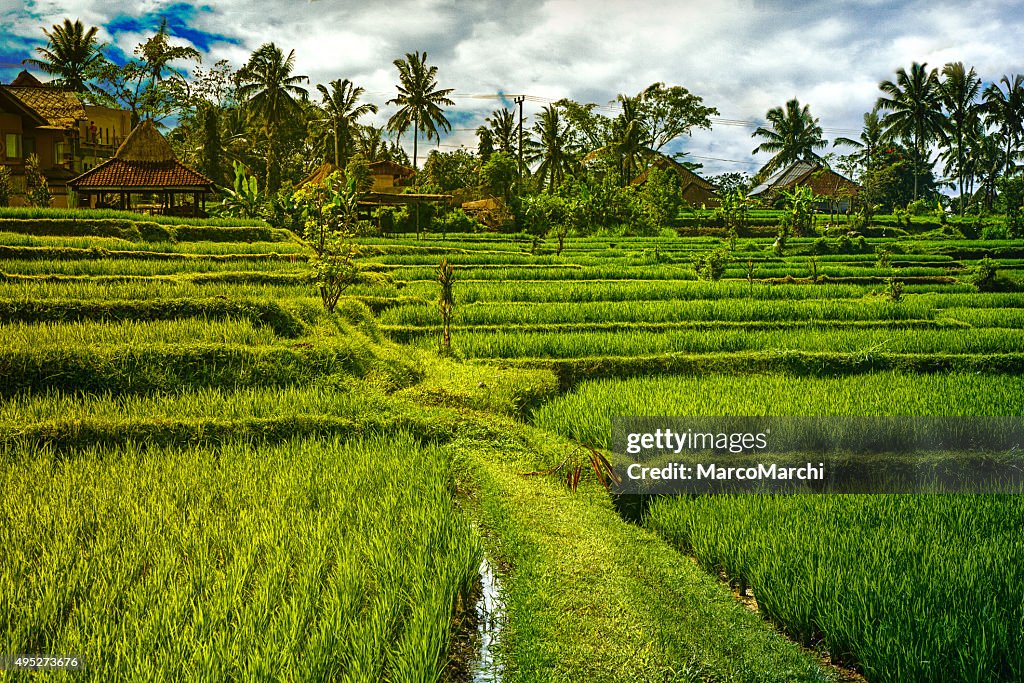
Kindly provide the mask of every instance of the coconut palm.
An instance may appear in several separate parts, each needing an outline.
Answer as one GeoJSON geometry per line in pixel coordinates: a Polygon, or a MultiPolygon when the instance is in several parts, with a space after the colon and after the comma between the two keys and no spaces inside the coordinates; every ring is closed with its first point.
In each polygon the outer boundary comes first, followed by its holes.
{"type": "Polygon", "coordinates": [[[485,119],[491,133],[492,140],[496,151],[504,152],[514,157],[518,155],[518,127],[513,113],[506,109],[494,110],[491,116],[485,119]]]}
{"type": "Polygon", "coordinates": [[[833,142],[833,146],[843,145],[855,148],[856,151],[848,156],[863,168],[868,168],[875,159],[879,149],[883,143],[883,126],[877,105],[873,110],[863,115],[863,128],[857,140],[845,137],[837,137],[833,142]]]}
{"type": "Polygon", "coordinates": [[[236,75],[238,85],[237,95],[244,102],[250,117],[261,122],[267,142],[267,189],[274,192],[277,188],[275,141],[275,132],[286,117],[302,115],[302,110],[297,101],[308,99],[308,92],[298,84],[309,79],[305,75],[293,75],[295,53],[292,49],[285,58],[282,50],[272,43],[265,43],[252,54],[248,62],[236,75]]]}
{"type": "Polygon", "coordinates": [[[77,92],[90,92],[87,83],[100,65],[105,61],[101,51],[102,47],[97,38],[98,27],[90,27],[87,31],[80,20],[65,19],[63,25],[52,25],[52,31],[42,30],[49,41],[46,47],[38,47],[34,50],[42,57],[25,59],[22,63],[36,66],[46,73],[58,77],[54,80],[60,87],[77,92]]]}
{"type": "Polygon", "coordinates": [[[921,162],[926,159],[928,145],[933,139],[942,138],[945,122],[940,105],[940,85],[937,70],[927,71],[927,65],[914,62],[909,73],[903,68],[898,69],[896,81],[883,81],[878,85],[884,96],[879,98],[878,105],[885,113],[883,120],[887,137],[911,141],[915,152],[914,199],[918,197],[918,179],[921,172],[921,162]]]}
{"type": "Polygon", "coordinates": [[[535,174],[540,178],[542,184],[546,183],[549,190],[554,191],[576,161],[572,144],[573,137],[569,124],[562,120],[556,107],[548,105],[541,112],[538,120],[533,127],[537,139],[530,141],[527,159],[530,163],[541,162],[535,174]]]}
{"type": "Polygon", "coordinates": [[[428,140],[439,138],[438,127],[446,132],[450,131],[451,127],[440,106],[453,106],[454,102],[448,96],[454,89],[438,89],[436,79],[437,67],[426,65],[427,54],[417,52],[407,53],[405,59],[398,59],[393,62],[399,73],[398,95],[386,103],[398,105],[400,109],[388,120],[387,128],[401,137],[411,126],[414,135],[413,168],[417,168],[418,142],[418,133],[423,132],[428,140]]]}
{"type": "Polygon", "coordinates": [[[767,152],[775,154],[757,174],[763,178],[797,161],[806,159],[820,160],[816,150],[826,147],[822,129],[817,119],[812,116],[808,104],[801,107],[799,101],[795,98],[786,103],[784,107],[775,107],[767,112],[766,117],[769,127],[759,126],[751,136],[765,139],[752,153],[767,152]]]}
{"type": "Polygon", "coordinates": [[[356,121],[364,115],[377,113],[378,107],[374,104],[367,103],[359,104],[359,99],[364,92],[363,87],[357,87],[347,79],[337,80],[330,81],[330,90],[322,84],[316,85],[322,97],[322,108],[325,113],[324,123],[328,125],[334,137],[334,163],[336,167],[342,168],[354,150],[356,121]]]}
{"type": "Polygon", "coordinates": [[[658,154],[651,148],[640,107],[640,97],[629,97],[620,94],[617,99],[622,108],[622,112],[614,121],[611,128],[612,142],[608,147],[618,161],[620,174],[620,184],[625,185],[639,174],[642,156],[658,154]]]}
{"type": "Polygon", "coordinates": [[[485,162],[489,159],[494,152],[494,140],[492,130],[486,126],[482,125],[475,130],[478,140],[477,153],[481,160],[485,162]]]}
{"type": "Polygon", "coordinates": [[[1016,169],[1015,161],[1020,155],[1020,147],[1024,139],[1024,75],[1017,74],[1013,76],[1004,75],[999,82],[990,84],[985,90],[983,96],[983,112],[986,122],[991,126],[998,128],[1003,145],[1003,173],[1013,174],[1016,169]],[[1000,83],[1005,89],[1001,88],[1000,83]]]}
{"type": "Polygon", "coordinates": [[[944,78],[940,83],[940,99],[947,112],[946,127],[950,155],[948,155],[957,177],[959,193],[961,198],[960,205],[961,216],[965,212],[966,203],[963,199],[965,190],[967,143],[967,138],[979,128],[981,110],[978,100],[981,90],[981,79],[977,76],[974,68],[967,69],[962,62],[945,64],[942,71],[944,78]]]}
{"type": "Polygon", "coordinates": [[[141,54],[146,64],[152,82],[157,83],[163,80],[164,72],[169,69],[174,73],[178,73],[168,66],[172,61],[182,59],[189,59],[201,62],[201,53],[193,47],[171,45],[167,39],[167,19],[164,17],[156,34],[136,49],[136,54],[141,54]]]}

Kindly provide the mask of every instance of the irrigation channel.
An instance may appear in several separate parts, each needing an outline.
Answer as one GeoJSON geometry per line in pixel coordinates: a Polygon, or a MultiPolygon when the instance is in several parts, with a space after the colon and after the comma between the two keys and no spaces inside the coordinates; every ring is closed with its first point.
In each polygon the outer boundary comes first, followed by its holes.
{"type": "Polygon", "coordinates": [[[502,683],[503,671],[497,651],[505,621],[504,608],[501,597],[501,582],[497,572],[485,555],[481,560],[478,579],[472,590],[473,609],[466,616],[456,633],[450,654],[452,660],[445,680],[461,683],[502,683]]]}

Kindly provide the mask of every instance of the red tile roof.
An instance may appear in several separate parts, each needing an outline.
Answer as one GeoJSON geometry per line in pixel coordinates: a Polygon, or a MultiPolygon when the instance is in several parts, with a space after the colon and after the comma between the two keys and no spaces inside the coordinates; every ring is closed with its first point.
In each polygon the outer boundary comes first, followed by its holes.
{"type": "Polygon", "coordinates": [[[73,179],[68,184],[76,190],[141,189],[163,189],[212,190],[213,182],[200,173],[189,168],[177,160],[171,147],[150,121],[142,121],[129,135],[116,152],[115,156],[73,179]]]}
{"type": "Polygon", "coordinates": [[[165,161],[129,161],[117,158],[112,158],[82,174],[68,183],[77,190],[125,188],[138,189],[174,189],[209,190],[213,184],[208,178],[175,160],[165,161]]]}

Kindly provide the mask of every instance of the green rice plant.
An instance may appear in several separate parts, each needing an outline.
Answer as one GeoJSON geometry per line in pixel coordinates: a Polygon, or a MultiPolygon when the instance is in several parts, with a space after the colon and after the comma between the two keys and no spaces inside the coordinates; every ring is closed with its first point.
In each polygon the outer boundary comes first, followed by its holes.
{"type": "Polygon", "coordinates": [[[75,652],[84,658],[87,668],[77,675],[85,681],[254,679],[431,681],[440,678],[451,633],[453,605],[467,592],[481,560],[481,542],[451,498],[452,464],[437,448],[424,448],[401,431],[342,444],[335,440],[295,440],[271,448],[229,443],[216,448],[88,449],[65,461],[43,452],[9,451],[0,472],[0,542],[9,550],[0,557],[0,647],[6,652],[75,652]]]}
{"type": "Polygon", "coordinates": [[[93,276],[116,275],[177,275],[197,273],[236,272],[241,268],[258,272],[294,271],[305,259],[300,260],[273,254],[239,254],[204,257],[193,255],[181,255],[185,258],[157,260],[128,258],[118,259],[107,259],[103,258],[72,260],[49,259],[31,260],[10,260],[3,263],[3,272],[7,274],[36,275],[82,275],[93,276]]]}
{"type": "MultiPolygon", "coordinates": [[[[456,321],[463,325],[512,324],[549,324],[567,321],[584,322],[666,322],[706,320],[729,321],[758,320],[798,320],[802,321],[927,319],[932,317],[932,306],[926,300],[908,300],[898,305],[875,298],[836,300],[823,299],[778,301],[742,298],[728,299],[649,301],[639,300],[607,302],[565,303],[548,303],[538,304],[513,302],[476,303],[463,306],[456,321]]],[[[381,323],[401,325],[432,324],[434,321],[428,309],[410,306],[391,309],[382,315],[381,323]]]]}
{"type": "Polygon", "coordinates": [[[34,393],[56,390],[82,394],[101,392],[126,393],[146,393],[158,391],[172,391],[201,386],[233,388],[252,386],[282,386],[309,381],[331,375],[364,376],[378,365],[375,356],[362,340],[337,337],[327,346],[243,346],[232,343],[184,342],[174,344],[112,345],[83,347],[53,346],[18,349],[0,348],[0,395],[7,397],[23,392],[34,393]]]}
{"type": "Polygon", "coordinates": [[[1019,600],[1008,599],[1024,576],[1024,546],[1015,527],[1024,514],[1024,499],[1018,496],[723,496],[661,499],[651,506],[648,526],[670,541],[692,552],[707,569],[741,579],[753,587],[760,611],[806,645],[819,642],[836,660],[859,667],[871,681],[971,681],[1016,680],[1024,676],[1024,643],[1019,626],[1024,618],[1024,607],[1019,600]]]}
{"type": "Polygon", "coordinates": [[[991,328],[979,329],[895,329],[830,328],[826,325],[810,324],[806,327],[778,330],[711,329],[707,330],[670,329],[659,331],[626,329],[617,331],[577,332],[570,335],[561,331],[549,332],[514,331],[482,332],[467,331],[460,334],[457,348],[469,358],[583,358],[597,356],[637,356],[655,354],[701,354],[761,351],[831,352],[869,356],[873,354],[1015,354],[1024,352],[1024,330],[991,328]]]}
{"type": "Polygon", "coordinates": [[[0,232],[0,245],[28,247],[67,247],[81,249],[105,249],[117,251],[145,251],[154,252],[217,255],[224,254],[308,253],[308,248],[297,242],[149,242],[130,241],[115,237],[82,236],[60,237],[40,236],[10,232],[0,232]]]}
{"type": "Polygon", "coordinates": [[[539,426],[603,448],[609,447],[612,415],[706,415],[710,416],[829,415],[972,415],[999,416],[1024,414],[1024,378],[1018,375],[968,374],[963,373],[909,374],[886,372],[842,377],[804,377],[785,374],[744,374],[606,379],[586,382],[570,393],[545,405],[534,413],[534,421],[539,426]]]}
{"type": "Polygon", "coordinates": [[[30,219],[43,219],[73,221],[92,220],[118,220],[136,222],[154,222],[166,225],[196,225],[225,227],[242,226],[267,226],[263,220],[250,220],[231,218],[196,218],[141,214],[109,209],[70,209],[27,207],[0,207],[0,226],[3,219],[25,220],[30,219]]]}
{"type": "Polygon", "coordinates": [[[253,324],[269,327],[276,334],[287,337],[297,337],[305,332],[305,324],[295,314],[273,301],[260,301],[228,300],[224,298],[198,299],[166,299],[122,301],[98,300],[40,299],[0,300],[0,323],[33,323],[75,321],[129,321],[139,323],[149,321],[163,321],[194,318],[224,320],[242,317],[253,324]]]}
{"type": "Polygon", "coordinates": [[[190,342],[268,346],[279,342],[276,333],[266,327],[256,328],[250,320],[229,317],[219,320],[193,318],[153,321],[123,320],[119,321],[47,322],[39,324],[27,324],[20,322],[0,326],[0,344],[9,350],[27,351],[47,347],[62,347],[84,349],[109,345],[124,345],[139,346],[151,344],[168,344],[190,342]]]}
{"type": "MultiPolygon", "coordinates": [[[[460,297],[465,303],[514,301],[538,303],[655,300],[712,299],[727,299],[748,298],[772,300],[811,299],[836,299],[859,298],[870,292],[868,287],[853,285],[793,285],[759,288],[751,293],[746,283],[723,281],[714,284],[691,280],[661,281],[616,279],[612,280],[568,281],[557,282],[518,280],[512,288],[506,282],[479,281],[461,281],[460,297]]],[[[428,283],[417,283],[407,285],[408,293],[422,296],[429,287],[428,283]]]]}
{"type": "MultiPolygon", "coordinates": [[[[82,300],[93,299],[104,301],[119,300],[186,299],[208,299],[216,297],[253,301],[274,301],[293,309],[301,302],[320,300],[309,288],[309,272],[224,271],[209,273],[154,275],[0,275],[0,298],[15,300],[49,299],[53,300],[72,299],[82,300]]],[[[377,293],[397,293],[397,289],[361,287],[355,286],[350,291],[354,294],[377,293]]]]}

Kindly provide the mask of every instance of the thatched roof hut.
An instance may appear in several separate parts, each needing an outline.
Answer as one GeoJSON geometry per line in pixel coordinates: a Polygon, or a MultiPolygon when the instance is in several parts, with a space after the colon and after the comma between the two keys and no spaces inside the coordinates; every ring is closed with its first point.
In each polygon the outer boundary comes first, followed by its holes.
{"type": "Polygon", "coordinates": [[[329,162],[323,164],[316,169],[309,175],[303,179],[298,183],[297,187],[302,187],[310,183],[317,184],[323,183],[332,173],[339,172],[344,173],[343,169],[329,162]]]}
{"type": "Polygon", "coordinates": [[[68,185],[81,196],[82,205],[93,206],[97,203],[104,203],[101,198],[107,195],[120,196],[120,208],[131,209],[133,197],[145,196],[157,198],[159,205],[147,207],[156,212],[185,214],[190,208],[192,215],[200,215],[200,201],[205,208],[205,196],[213,189],[214,183],[203,175],[179,162],[170,145],[149,120],[142,122],[128,135],[113,157],[69,181],[68,185]],[[175,202],[183,196],[194,201],[183,204],[175,202]]]}
{"type": "MultiPolygon", "coordinates": [[[[719,203],[719,198],[714,185],[685,166],[670,158],[663,156],[659,156],[652,159],[651,168],[674,171],[679,178],[681,197],[692,206],[718,207],[719,203]]],[[[632,180],[630,185],[640,185],[646,182],[650,170],[649,168],[632,180]]]]}

